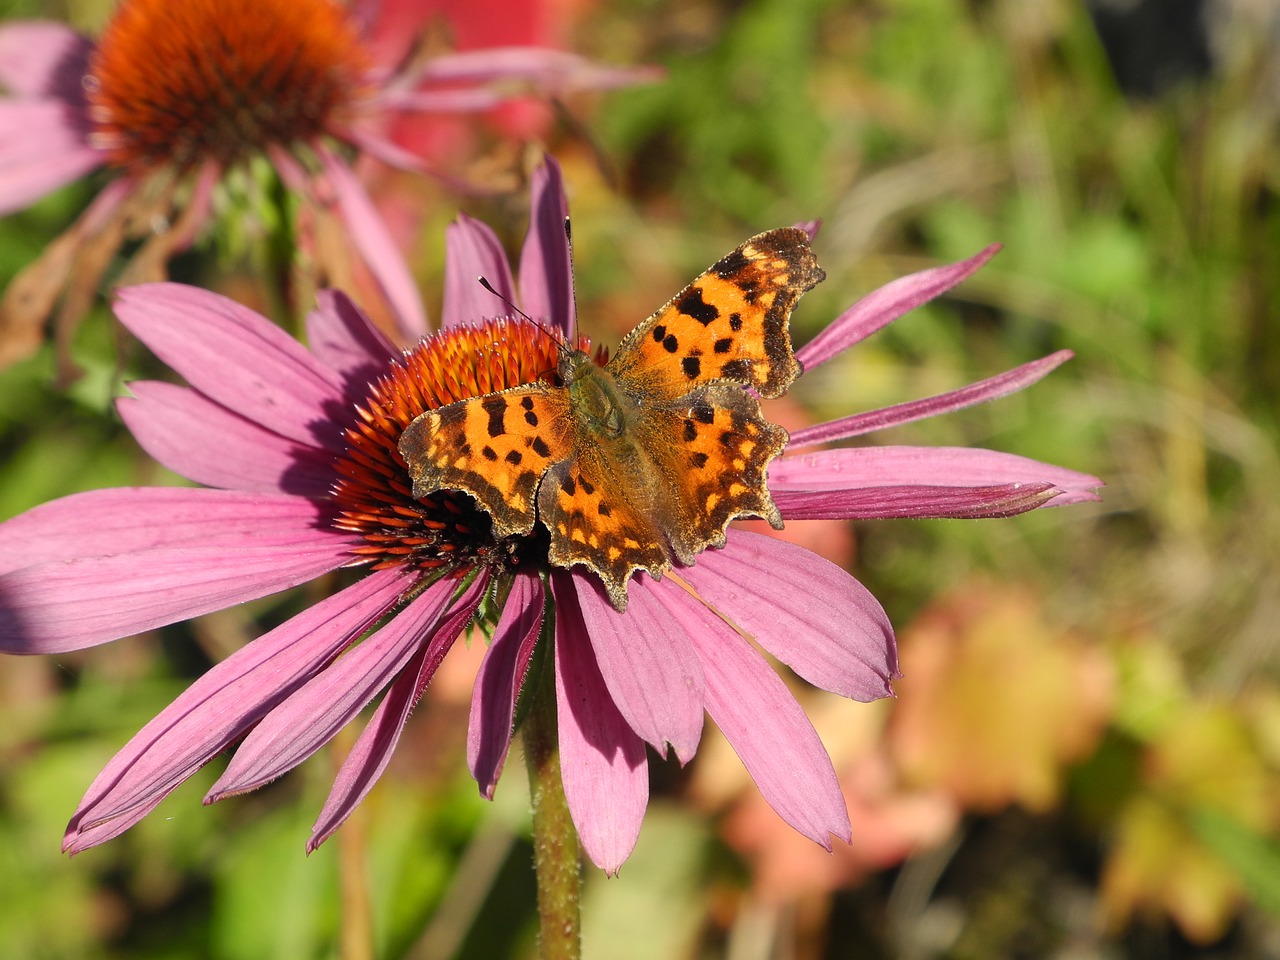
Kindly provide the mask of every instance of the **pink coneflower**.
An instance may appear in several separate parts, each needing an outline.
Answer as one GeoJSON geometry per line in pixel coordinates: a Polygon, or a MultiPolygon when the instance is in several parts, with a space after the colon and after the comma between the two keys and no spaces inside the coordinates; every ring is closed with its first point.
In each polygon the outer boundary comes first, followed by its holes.
{"type": "MultiPolygon", "coordinates": [[[[468,756],[482,794],[492,795],[510,744],[515,702],[540,635],[548,593],[554,600],[554,669],[564,790],[585,850],[597,865],[615,872],[634,846],[649,794],[645,743],[684,762],[696,752],[705,711],[719,725],[770,804],[795,830],[825,846],[851,831],[832,763],[804,713],[747,635],[809,682],[849,698],[868,700],[888,695],[897,660],[891,626],[876,599],[844,569],[783,540],[730,529],[725,548],[707,551],[672,578],[632,577],[626,613],[617,612],[596,575],[582,568],[548,569],[546,539],[535,534],[496,541],[485,513],[466,495],[442,490],[415,501],[397,445],[401,433],[423,410],[532,380],[555,365],[555,342],[526,319],[470,322],[493,311],[491,295],[460,279],[482,274],[514,300],[517,285],[492,232],[464,216],[451,231],[443,331],[402,354],[340,294],[326,294],[309,320],[310,351],[256,314],[220,296],[176,284],[123,289],[115,309],[122,323],[190,384],[135,383],[118,409],[140,444],[161,463],[207,487],[101,490],[52,501],[0,526],[0,645],[12,653],[48,653],[90,646],[283,590],[330,571],[350,569],[364,575],[213,667],[127,744],[93,783],[71,821],[64,848],[75,853],[120,834],[217,753],[242,740],[208,801],[256,788],[308,758],[381,692],[386,693],[341,770],[308,844],[313,849],[339,826],[382,773],[407,717],[445,653],[479,611],[495,625],[474,689],[468,756]]],[[[1059,354],[957,392],[804,430],[770,467],[770,487],[784,517],[1004,516],[1043,505],[1094,499],[1095,477],[992,451],[895,447],[804,451],[806,446],[990,399],[1029,384],[1066,358],[1059,354]]],[[[530,316],[576,340],[560,174],[550,160],[534,176],[533,217],[518,271],[520,303],[530,316]]],[[[903,278],[867,296],[799,353],[813,365],[965,278],[992,254],[987,251],[970,260],[903,278]]]]}
{"type": "Polygon", "coordinates": [[[14,22],[0,28],[0,86],[12,94],[0,101],[0,216],[20,210],[46,194],[103,166],[114,175],[84,215],[11,285],[0,307],[0,366],[28,355],[39,345],[43,323],[66,288],[62,326],[82,315],[117,249],[130,236],[146,239],[125,275],[126,282],[162,277],[166,259],[192,242],[208,219],[223,175],[264,155],[307,210],[323,219],[336,213],[358,258],[374,276],[408,339],[427,331],[422,307],[410,274],[337,145],[347,144],[399,168],[424,170],[424,162],[383,135],[395,118],[416,112],[459,113],[483,111],[524,90],[551,94],[634,83],[651,72],[604,69],[570,53],[532,47],[493,48],[427,59],[394,68],[375,62],[363,39],[363,28],[378,4],[365,0],[346,8],[330,0],[124,0],[96,43],[53,21],[14,22]]]}

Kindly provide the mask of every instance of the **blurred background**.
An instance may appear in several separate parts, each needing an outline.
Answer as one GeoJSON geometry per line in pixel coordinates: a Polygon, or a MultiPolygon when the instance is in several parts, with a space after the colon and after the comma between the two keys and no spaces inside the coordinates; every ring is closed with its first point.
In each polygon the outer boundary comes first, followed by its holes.
{"type": "MultiPolygon", "coordinates": [[[[713,728],[690,767],[654,761],[653,800],[635,853],[615,880],[587,871],[585,955],[601,958],[905,958],[1280,958],[1280,466],[1275,385],[1280,374],[1280,149],[1280,2],[1268,0],[533,0],[442,4],[386,0],[380,41],[393,47],[419,28],[464,47],[516,42],[552,43],[615,64],[663,64],[666,82],[557,105],[515,103],[476,123],[431,118],[400,134],[487,192],[471,195],[371,166],[363,168],[438,313],[444,226],[462,208],[489,221],[517,249],[535,140],[564,164],[574,222],[580,316],[586,332],[610,344],[713,260],[759,230],[821,216],[816,249],[829,277],[796,311],[796,341],[804,342],[858,296],[897,276],[1005,243],[1002,254],[949,297],[920,309],[796,385],[777,417],[792,425],[942,392],[1065,347],[1077,358],[1034,388],[999,402],[877,436],[877,442],[990,446],[1104,477],[1104,502],[995,521],[890,521],[792,531],[854,571],[882,601],[899,631],[904,675],[895,701],[857,705],[793,685],[833,756],[849,802],[855,841],[830,855],[790,831],[770,810],[713,728]]],[[[308,858],[302,848],[342,754],[322,754],[271,788],[206,809],[199,800],[217,773],[206,769],[124,837],[68,861],[57,849],[68,815],[104,761],[193,677],[304,601],[286,597],[81,653],[0,661],[0,954],[7,958],[324,958],[342,955],[343,916],[367,916],[377,957],[530,957],[535,924],[525,781],[514,763],[491,804],[481,800],[464,767],[466,713],[480,645],[458,646],[415,715],[390,772],[338,838],[308,858]]],[[[113,485],[177,482],[141,456],[110,405],[126,380],[158,369],[119,333],[101,302],[73,346],[84,377],[58,390],[51,350],[0,375],[0,519],[69,492],[113,485]]],[[[202,244],[171,265],[174,278],[214,287],[292,323],[258,281],[269,244],[249,228],[243,242],[202,244]]],[[[0,286],[66,227],[97,190],[93,182],[70,187],[0,222],[0,286]]],[[[95,34],[113,10],[109,0],[7,0],[7,17],[55,16],[95,34]]]]}

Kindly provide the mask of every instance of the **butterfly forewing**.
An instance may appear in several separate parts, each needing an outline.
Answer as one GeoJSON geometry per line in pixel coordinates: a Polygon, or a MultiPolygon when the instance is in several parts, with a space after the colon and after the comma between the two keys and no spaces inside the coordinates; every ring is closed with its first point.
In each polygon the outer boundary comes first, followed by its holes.
{"type": "Polygon", "coordinates": [[[792,351],[788,323],[797,299],[825,277],[811,251],[809,235],[797,228],[780,228],[755,236],[715,264],[625,337],[608,367],[621,382],[642,393],[670,397],[682,396],[699,385],[726,380],[754,387],[762,396],[773,397],[783,393],[802,370],[792,351]]]}

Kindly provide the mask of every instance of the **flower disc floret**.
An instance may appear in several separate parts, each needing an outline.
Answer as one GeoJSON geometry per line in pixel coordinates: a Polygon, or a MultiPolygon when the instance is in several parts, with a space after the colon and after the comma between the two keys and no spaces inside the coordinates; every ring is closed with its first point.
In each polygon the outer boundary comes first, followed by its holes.
{"type": "Polygon", "coordinates": [[[327,129],[330,118],[360,96],[361,76],[370,66],[355,24],[340,5],[324,0],[125,0],[104,32],[93,56],[87,86],[93,141],[118,166],[144,169],[171,163],[182,169],[212,158],[227,166],[272,144],[289,145],[318,136],[327,129]]]}

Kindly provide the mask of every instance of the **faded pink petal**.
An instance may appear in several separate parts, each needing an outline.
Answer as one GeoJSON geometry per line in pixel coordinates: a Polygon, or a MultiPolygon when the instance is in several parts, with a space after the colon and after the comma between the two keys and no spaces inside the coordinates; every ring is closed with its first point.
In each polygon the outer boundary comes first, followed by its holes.
{"type": "Polygon", "coordinates": [[[323,746],[401,671],[448,608],[457,581],[446,578],[430,586],[374,634],[349,649],[340,659],[303,685],[256,724],[237,751],[227,769],[210,790],[204,801],[208,804],[234,794],[256,789],[297,765],[323,746]]]}
{"type": "Polygon", "coordinates": [[[812,684],[845,697],[866,701],[892,695],[890,681],[899,675],[893,631],[884,609],[868,590],[841,567],[795,545],[776,538],[736,530],[730,533],[725,549],[704,551],[696,565],[679,572],[701,596],[751,635],[766,650],[812,684]]]}
{"type": "Polygon", "coordinates": [[[444,657],[473,616],[489,584],[488,572],[481,572],[430,636],[419,638],[419,650],[394,682],[343,764],[308,841],[307,852],[312,852],[341,826],[377,782],[390,760],[411,711],[421,697],[444,657]]]}
{"type": "Polygon", "coordinates": [[[262,493],[281,493],[318,498],[326,497],[336,478],[331,454],[294,442],[233,413],[194,390],[158,381],[140,381],[128,385],[134,396],[117,400],[117,411],[143,450],[159,463],[190,480],[212,487],[262,493]]]}
{"type": "Polygon", "coordinates": [[[934,298],[967,278],[994,256],[1002,247],[998,244],[993,244],[971,258],[953,264],[929,269],[891,281],[861,299],[825,328],[807,344],[796,352],[796,357],[807,370],[811,370],[874,333],[907,312],[934,298]]]}
{"type": "Polygon", "coordinates": [[[662,71],[655,68],[612,68],[599,65],[569,52],[540,47],[494,47],[439,56],[428,61],[416,75],[417,82],[424,83],[465,81],[473,83],[497,80],[522,80],[542,91],[565,92],[580,89],[610,89],[656,80],[662,76],[662,71]]]}
{"type": "Polygon", "coordinates": [[[497,236],[486,224],[460,213],[457,220],[446,229],[446,262],[441,325],[445,329],[467,322],[473,323],[483,319],[511,315],[512,308],[480,284],[478,278],[483,277],[510,303],[517,303],[517,293],[505,253],[497,236]]]}
{"type": "Polygon", "coordinates": [[[597,665],[579,611],[576,592],[567,574],[556,572],[551,575],[556,603],[555,660],[560,756],[564,789],[570,812],[587,856],[609,874],[615,874],[634,848],[648,800],[648,772],[644,746],[615,707],[597,665]]]}
{"type": "MultiPolygon", "coordinates": [[[[803,710],[764,658],[725,624],[718,630],[691,631],[690,636],[701,659],[706,682],[707,711],[731,744],[767,802],[794,829],[830,850],[832,834],[848,843],[851,838],[850,821],[831,760],[803,710]]],[[[699,617],[700,604],[674,585],[664,583],[664,596],[699,617]]]]}
{"type": "Polygon", "coordinates": [[[339,377],[285,332],[251,310],[227,298],[203,290],[172,283],[156,283],[120,289],[115,311],[119,320],[157,356],[208,398],[252,421],[298,443],[340,452],[345,448],[340,429],[320,416],[321,411],[346,409],[344,387],[339,377]]]}
{"type": "Polygon", "coordinates": [[[373,324],[345,293],[335,290],[322,290],[317,295],[317,307],[308,315],[306,323],[308,346],[317,359],[344,377],[350,385],[362,388],[373,379],[385,372],[388,359],[400,354],[393,343],[373,324]]]}
{"type": "Polygon", "coordinates": [[[26,97],[50,97],[77,104],[83,97],[82,83],[94,42],[60,22],[48,20],[11,21],[0,27],[0,86],[15,95],[26,97]]]}
{"type": "Polygon", "coordinates": [[[793,432],[787,446],[788,451],[856,436],[951,412],[1014,393],[1032,385],[1073,356],[1072,351],[1062,350],[1039,360],[1030,362],[991,378],[936,396],[850,416],[793,432]]]}
{"type": "Polygon", "coordinates": [[[530,224],[523,247],[518,271],[522,307],[535,319],[550,324],[567,337],[572,337],[576,328],[576,307],[573,289],[572,267],[567,232],[567,204],[564,196],[561,169],[554,159],[548,154],[532,176],[530,224]]]}
{"type": "Polygon", "coordinates": [[[694,756],[701,734],[704,707],[702,670],[687,631],[702,627],[698,622],[687,624],[661,603],[652,590],[653,581],[645,576],[630,582],[627,612],[620,615],[610,602],[598,577],[588,574],[574,574],[569,578],[576,590],[579,609],[595,654],[595,660],[612,700],[633,731],[665,757],[668,742],[683,765],[694,756]]]}
{"type": "Polygon", "coordinates": [[[73,854],[115,837],[149,813],[163,798],[324,667],[387,612],[411,581],[401,569],[376,572],[341,592],[323,600],[242,648],[199,678],[130,740],[93,781],[69,823],[62,849],[73,854]]]}
{"type": "Polygon", "coordinates": [[[327,178],[337,198],[339,211],[351,234],[351,239],[383,291],[393,311],[406,342],[412,342],[428,331],[427,319],[416,284],[393,238],[360,181],[337,155],[322,144],[316,143],[315,148],[327,178]]]}
{"type": "Polygon", "coordinates": [[[78,112],[59,101],[47,100],[0,100],[0,217],[24,208],[41,197],[81,177],[101,165],[104,156],[85,142],[78,112]]]}
{"type": "Polygon", "coordinates": [[[535,574],[516,574],[490,645],[475,678],[469,721],[467,750],[469,767],[484,797],[491,799],[505,762],[513,732],[516,702],[526,676],[530,660],[541,631],[544,613],[545,595],[541,579],[535,574]]]}

